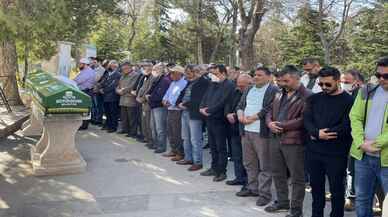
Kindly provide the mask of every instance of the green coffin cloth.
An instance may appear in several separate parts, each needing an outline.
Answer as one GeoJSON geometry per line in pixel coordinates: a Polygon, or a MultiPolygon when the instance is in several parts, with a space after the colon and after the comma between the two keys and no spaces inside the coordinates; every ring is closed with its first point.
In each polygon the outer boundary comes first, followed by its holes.
{"type": "Polygon", "coordinates": [[[88,115],[90,111],[91,105],[91,99],[88,95],[72,86],[62,82],[47,73],[42,71],[38,71],[28,76],[26,82],[27,86],[30,90],[34,101],[40,109],[46,114],[54,114],[58,113],[62,114],[71,113],[80,113],[84,115],[88,115]]]}

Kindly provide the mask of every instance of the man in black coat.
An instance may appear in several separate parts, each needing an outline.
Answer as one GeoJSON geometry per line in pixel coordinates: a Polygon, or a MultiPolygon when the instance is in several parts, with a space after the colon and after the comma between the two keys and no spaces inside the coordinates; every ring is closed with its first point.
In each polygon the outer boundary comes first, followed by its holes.
{"type": "Polygon", "coordinates": [[[112,60],[109,65],[108,73],[105,78],[102,82],[100,91],[103,95],[104,101],[104,109],[106,117],[106,122],[104,128],[110,133],[114,132],[117,130],[119,114],[120,114],[119,107],[119,101],[120,97],[116,92],[116,88],[118,84],[121,77],[119,70],[117,61],[112,60]]]}
{"type": "Polygon", "coordinates": [[[247,181],[247,176],[246,171],[243,165],[242,149],[241,138],[239,130],[239,122],[237,117],[237,113],[236,109],[240,101],[242,95],[245,90],[251,85],[252,81],[252,77],[247,74],[240,74],[237,78],[236,84],[236,88],[231,97],[227,101],[225,108],[225,115],[228,121],[229,129],[231,152],[232,159],[234,164],[234,169],[235,179],[226,182],[227,185],[241,185],[245,186],[247,181]]]}

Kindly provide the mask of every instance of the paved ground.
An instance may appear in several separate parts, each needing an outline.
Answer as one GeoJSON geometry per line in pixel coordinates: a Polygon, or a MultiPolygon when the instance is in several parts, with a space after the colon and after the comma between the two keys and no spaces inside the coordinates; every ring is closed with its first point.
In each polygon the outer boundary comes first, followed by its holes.
{"type": "MultiPolygon", "coordinates": [[[[87,132],[80,132],[77,136],[78,147],[88,164],[87,172],[77,175],[38,178],[31,176],[31,166],[29,160],[29,146],[35,143],[37,138],[26,138],[16,135],[0,141],[0,217],[162,217],[271,217],[285,216],[285,214],[270,215],[264,212],[262,208],[256,207],[254,198],[238,198],[233,195],[240,188],[227,186],[223,183],[213,183],[210,178],[200,176],[199,172],[191,173],[186,171],[187,167],[175,165],[159,155],[153,154],[141,144],[116,134],[108,134],[94,128],[87,132]]],[[[310,216],[310,195],[308,194],[305,201],[305,216],[310,216]]],[[[209,155],[206,150],[205,162],[209,162],[209,155]]],[[[347,216],[355,216],[354,213],[347,213],[347,216]]]]}

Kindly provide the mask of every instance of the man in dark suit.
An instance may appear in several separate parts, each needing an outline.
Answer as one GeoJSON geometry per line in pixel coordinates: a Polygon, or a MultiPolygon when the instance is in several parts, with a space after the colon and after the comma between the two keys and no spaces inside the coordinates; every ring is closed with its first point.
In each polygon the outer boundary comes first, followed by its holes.
{"type": "Polygon", "coordinates": [[[118,84],[121,77],[119,70],[117,61],[112,60],[109,65],[108,73],[103,81],[101,86],[101,90],[100,90],[103,95],[104,101],[104,109],[106,117],[105,129],[110,133],[117,131],[119,112],[119,101],[120,97],[116,92],[116,88],[118,84]]]}

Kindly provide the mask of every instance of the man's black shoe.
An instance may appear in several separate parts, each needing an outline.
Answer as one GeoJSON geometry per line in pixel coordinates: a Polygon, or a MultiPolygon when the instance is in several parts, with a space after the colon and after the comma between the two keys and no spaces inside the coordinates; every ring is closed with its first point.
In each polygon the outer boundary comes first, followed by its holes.
{"type": "Polygon", "coordinates": [[[282,204],[276,203],[272,203],[272,204],[266,207],[265,207],[264,211],[268,212],[269,213],[283,212],[287,212],[290,208],[289,204],[282,204]]]}
{"type": "Polygon", "coordinates": [[[208,144],[206,144],[203,148],[203,149],[207,149],[210,148],[209,142],[208,144]]]}
{"type": "Polygon", "coordinates": [[[145,143],[146,142],[144,138],[137,138],[136,141],[141,143],[145,143]]]}
{"type": "Polygon", "coordinates": [[[199,174],[202,176],[216,176],[216,172],[212,169],[211,168],[207,170],[199,174]]]}
{"type": "Polygon", "coordinates": [[[303,217],[303,213],[301,209],[291,209],[289,214],[286,215],[286,217],[303,217]]]}
{"type": "Polygon", "coordinates": [[[236,196],[241,197],[255,197],[259,196],[258,192],[253,191],[247,188],[242,188],[241,191],[237,192],[236,195],[236,196]]]}
{"type": "Polygon", "coordinates": [[[231,186],[238,185],[244,185],[245,183],[245,182],[237,180],[238,179],[233,179],[235,180],[230,180],[226,181],[226,185],[233,185],[231,186]]]}
{"type": "Polygon", "coordinates": [[[157,154],[163,153],[167,150],[157,149],[153,152],[157,154]]]}
{"type": "Polygon", "coordinates": [[[256,200],[256,205],[260,207],[262,207],[268,205],[271,201],[270,199],[266,199],[262,197],[259,197],[257,201],[256,200]]]}
{"type": "Polygon", "coordinates": [[[219,182],[224,181],[227,177],[225,173],[218,175],[213,178],[214,183],[215,182],[219,182]]]}
{"type": "Polygon", "coordinates": [[[116,134],[125,134],[129,132],[121,130],[116,132],[118,133],[116,134]]]}
{"type": "Polygon", "coordinates": [[[110,129],[106,132],[111,133],[117,132],[116,131],[116,129],[110,129]]]}

